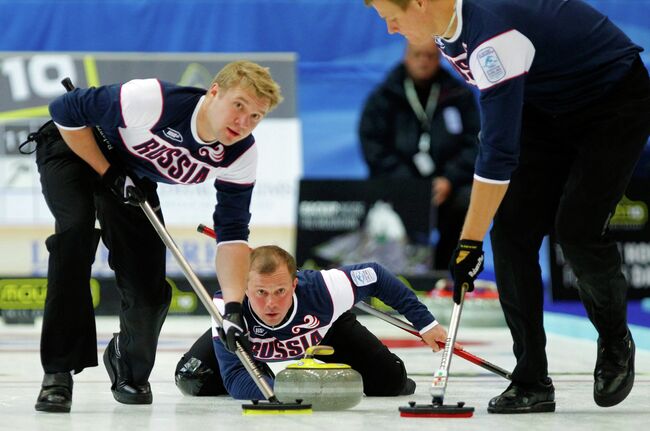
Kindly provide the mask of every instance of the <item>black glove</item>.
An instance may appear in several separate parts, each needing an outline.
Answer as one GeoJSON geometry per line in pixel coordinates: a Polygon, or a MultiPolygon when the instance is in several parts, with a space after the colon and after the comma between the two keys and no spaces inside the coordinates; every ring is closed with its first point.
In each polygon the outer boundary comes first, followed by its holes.
{"type": "Polygon", "coordinates": [[[137,206],[145,200],[144,193],[138,188],[130,177],[121,169],[111,165],[101,178],[102,184],[112,192],[121,203],[137,206]]]}
{"type": "Polygon", "coordinates": [[[461,239],[458,244],[452,256],[449,266],[449,268],[454,284],[453,300],[456,304],[460,304],[462,287],[466,283],[468,292],[474,291],[474,281],[483,269],[484,265],[484,255],[481,241],[465,240],[461,239]]]}
{"type": "Polygon", "coordinates": [[[242,304],[238,302],[229,302],[225,304],[223,320],[223,327],[218,327],[217,330],[220,338],[225,347],[231,352],[235,353],[237,349],[237,341],[243,347],[246,352],[250,353],[251,349],[247,334],[247,327],[242,314],[242,304]]]}

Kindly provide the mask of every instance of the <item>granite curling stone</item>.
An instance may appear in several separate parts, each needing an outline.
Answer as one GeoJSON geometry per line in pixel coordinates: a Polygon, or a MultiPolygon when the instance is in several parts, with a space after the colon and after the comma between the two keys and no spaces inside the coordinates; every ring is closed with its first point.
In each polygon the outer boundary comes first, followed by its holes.
{"type": "Polygon", "coordinates": [[[360,403],[363,395],[363,384],[361,375],[347,364],[317,362],[313,355],[330,355],[334,353],[334,349],[329,346],[313,346],[308,348],[303,359],[289,366],[277,374],[274,384],[274,391],[279,400],[283,402],[292,402],[298,399],[302,399],[304,403],[312,404],[313,410],[326,411],[341,410],[353,407],[360,403]]]}

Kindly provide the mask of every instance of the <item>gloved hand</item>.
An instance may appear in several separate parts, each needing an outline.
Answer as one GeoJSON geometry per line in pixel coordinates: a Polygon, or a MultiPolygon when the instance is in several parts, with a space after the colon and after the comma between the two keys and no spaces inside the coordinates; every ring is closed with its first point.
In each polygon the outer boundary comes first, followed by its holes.
{"type": "Polygon", "coordinates": [[[223,327],[218,327],[217,330],[220,338],[225,347],[231,352],[234,353],[237,349],[237,341],[243,347],[246,352],[250,352],[251,348],[247,333],[248,333],[246,324],[243,315],[242,304],[238,302],[226,302],[223,318],[223,327]]]}
{"type": "Polygon", "coordinates": [[[102,184],[112,192],[121,203],[137,206],[145,200],[144,193],[138,188],[130,177],[121,169],[111,165],[101,178],[102,184]]]}
{"type": "Polygon", "coordinates": [[[484,255],[481,241],[477,241],[461,239],[458,244],[452,256],[449,266],[449,270],[451,274],[454,284],[453,300],[456,304],[460,304],[462,288],[463,284],[467,284],[467,292],[474,291],[474,282],[478,275],[483,270],[484,264],[484,255]]]}

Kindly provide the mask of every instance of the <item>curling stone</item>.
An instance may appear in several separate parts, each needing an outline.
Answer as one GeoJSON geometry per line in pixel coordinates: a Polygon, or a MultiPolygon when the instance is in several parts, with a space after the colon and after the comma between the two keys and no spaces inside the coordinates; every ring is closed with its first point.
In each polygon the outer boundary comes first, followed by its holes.
{"type": "Polygon", "coordinates": [[[334,349],[329,346],[312,346],[306,350],[305,355],[303,359],[289,366],[277,374],[274,384],[274,393],[281,402],[289,402],[298,399],[302,399],[304,403],[312,404],[313,410],[327,411],[347,409],[356,406],[360,402],[363,395],[363,385],[361,375],[347,364],[317,362],[313,357],[317,355],[330,355],[334,353],[334,349]]]}

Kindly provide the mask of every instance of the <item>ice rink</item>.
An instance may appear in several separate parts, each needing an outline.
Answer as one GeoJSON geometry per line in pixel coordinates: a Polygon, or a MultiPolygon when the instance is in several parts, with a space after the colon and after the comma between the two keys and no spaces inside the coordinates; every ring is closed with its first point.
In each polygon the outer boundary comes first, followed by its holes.
{"type": "MultiPolygon", "coordinates": [[[[266,431],[317,430],[355,431],[440,430],[591,430],[646,430],[650,419],[650,331],[646,328],[632,328],[637,344],[635,387],[629,397],[620,405],[605,409],[596,406],[592,398],[592,375],[596,349],[595,335],[583,319],[550,314],[546,316],[550,370],[556,389],[556,412],[524,415],[489,415],[486,409],[489,399],[505,389],[507,381],[455,356],[451,364],[451,375],[445,398],[445,405],[462,401],[476,409],[473,418],[400,418],[397,408],[413,400],[423,404],[431,401],[428,390],[433,372],[439,365],[441,357],[424,347],[392,348],[405,361],[409,374],[418,384],[416,393],[411,396],[387,398],[365,397],[359,405],[349,410],[333,412],[315,412],[310,415],[243,415],[240,402],[227,397],[192,398],[183,396],[173,384],[173,373],[180,356],[207,327],[208,317],[169,317],[163,327],[156,364],[150,380],[154,396],[153,405],[131,406],[116,403],[110,391],[108,376],[101,362],[101,354],[113,331],[117,330],[117,318],[98,317],[98,356],[100,365],[76,376],[71,414],[36,413],[34,406],[42,377],[39,355],[40,320],[34,325],[0,325],[0,429],[13,430],[125,431],[146,430],[182,430],[193,431],[226,430],[266,431]]],[[[458,340],[465,344],[466,350],[508,370],[514,367],[509,334],[506,328],[463,328],[461,321],[458,340]]],[[[412,340],[411,336],[373,317],[363,316],[359,319],[389,344],[412,340]]]]}

